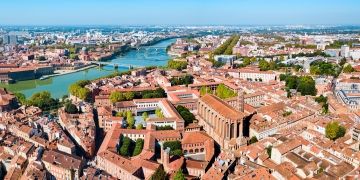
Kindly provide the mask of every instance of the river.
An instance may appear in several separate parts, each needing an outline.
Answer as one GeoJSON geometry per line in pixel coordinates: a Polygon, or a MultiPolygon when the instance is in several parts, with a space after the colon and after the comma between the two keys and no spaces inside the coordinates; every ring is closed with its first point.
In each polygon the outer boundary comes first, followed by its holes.
{"type": "MultiPolygon", "coordinates": [[[[28,97],[37,92],[44,91],[49,91],[54,98],[60,98],[64,95],[68,94],[68,87],[73,83],[79,80],[90,80],[105,76],[110,74],[116,71],[125,71],[129,69],[125,68],[120,68],[116,70],[111,66],[103,66],[102,68],[97,67],[69,74],[62,75],[53,77],[43,80],[36,80],[20,81],[13,84],[0,84],[1,87],[4,87],[13,92],[20,92],[24,94],[28,97]]],[[[166,47],[175,41],[175,39],[168,39],[153,45],[140,47],[138,50],[131,50],[123,55],[108,61],[115,63],[122,64],[128,64],[142,66],[161,66],[166,64],[170,57],[166,52],[166,47]]]]}

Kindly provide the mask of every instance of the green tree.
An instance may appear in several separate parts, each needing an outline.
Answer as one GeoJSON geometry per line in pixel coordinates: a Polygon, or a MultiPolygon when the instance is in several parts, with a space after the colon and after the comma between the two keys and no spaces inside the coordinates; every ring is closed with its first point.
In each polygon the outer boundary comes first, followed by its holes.
{"type": "Polygon", "coordinates": [[[90,97],[91,95],[91,91],[89,89],[85,88],[81,88],[80,90],[79,88],[78,95],[77,97],[81,99],[82,100],[86,100],[92,98],[90,97]]]}
{"type": "Polygon", "coordinates": [[[200,95],[202,96],[206,94],[211,94],[212,93],[210,88],[203,86],[200,88],[200,95]]]}
{"type": "Polygon", "coordinates": [[[266,146],[266,151],[269,157],[271,158],[272,150],[272,146],[271,145],[267,147],[266,146]]]}
{"type": "Polygon", "coordinates": [[[126,92],[124,95],[125,99],[128,100],[133,100],[135,95],[134,92],[126,92]]]}
{"type": "Polygon", "coordinates": [[[259,67],[261,71],[265,71],[270,69],[270,65],[268,61],[267,63],[267,61],[263,59],[259,61],[259,67]]]}
{"type": "Polygon", "coordinates": [[[181,156],[182,154],[182,149],[181,142],[179,141],[167,141],[163,143],[163,148],[165,149],[170,148],[170,155],[174,155],[181,156]]]}
{"type": "Polygon", "coordinates": [[[116,112],[115,116],[118,117],[125,117],[125,115],[126,117],[125,112],[119,111],[120,112],[116,112]]]}
{"type": "Polygon", "coordinates": [[[28,103],[30,105],[38,107],[43,110],[45,111],[50,110],[57,109],[59,106],[59,101],[52,98],[50,92],[46,91],[41,91],[43,92],[39,92],[32,95],[29,100],[28,103]]]}
{"type": "Polygon", "coordinates": [[[134,151],[133,150],[132,156],[135,156],[140,154],[143,148],[144,142],[144,140],[140,138],[136,140],[134,151]]]}
{"type": "Polygon", "coordinates": [[[343,126],[339,125],[340,124],[336,121],[331,121],[333,122],[328,123],[325,128],[325,133],[326,137],[330,139],[331,140],[335,140],[339,138],[344,136],[346,132],[346,130],[343,126]]]}
{"type": "Polygon", "coordinates": [[[185,121],[185,125],[187,125],[191,123],[195,120],[195,116],[185,107],[180,105],[179,104],[176,108],[179,113],[184,120],[185,121]]]}
{"type": "Polygon", "coordinates": [[[247,66],[251,64],[252,63],[250,58],[249,57],[245,57],[243,60],[243,63],[241,63],[245,66],[247,66]]]}
{"type": "Polygon", "coordinates": [[[70,94],[71,94],[81,99],[86,101],[90,101],[91,99],[91,91],[88,89],[84,87],[92,82],[88,80],[81,80],[69,86],[69,90],[70,94]]]}
{"type": "Polygon", "coordinates": [[[65,112],[69,113],[70,114],[74,114],[78,113],[78,108],[76,107],[77,106],[71,103],[66,103],[65,106],[65,112]]]}
{"type": "Polygon", "coordinates": [[[250,141],[249,139],[249,144],[252,144],[258,142],[258,140],[256,136],[252,136],[254,137],[251,137],[250,141]]]}
{"type": "Polygon", "coordinates": [[[232,54],[232,50],[234,46],[235,46],[238,41],[240,37],[237,35],[232,35],[231,37],[226,40],[226,41],[213,51],[213,53],[214,55],[227,54],[229,55],[232,54]]]}
{"type": "Polygon", "coordinates": [[[153,180],[167,180],[168,178],[166,172],[164,170],[163,165],[160,165],[151,177],[150,179],[153,180]]]}
{"type": "Polygon", "coordinates": [[[26,97],[23,93],[17,92],[13,94],[15,95],[15,96],[20,103],[22,105],[26,105],[27,103],[26,97]]]}
{"type": "Polygon", "coordinates": [[[141,123],[137,125],[136,128],[138,130],[142,130],[143,128],[143,123],[142,125],[141,123]]]}
{"type": "Polygon", "coordinates": [[[174,180],[185,180],[185,177],[182,171],[182,169],[179,169],[176,173],[174,177],[174,180]]]}
{"type": "Polygon", "coordinates": [[[114,91],[113,93],[112,91],[109,97],[109,98],[112,103],[121,102],[119,101],[124,101],[126,99],[124,95],[122,95],[124,94],[117,91],[114,91]]]}
{"type": "Polygon", "coordinates": [[[160,108],[157,108],[155,111],[156,116],[159,118],[164,118],[164,116],[160,108]]]}
{"type": "Polygon", "coordinates": [[[127,115],[126,120],[128,125],[128,129],[132,129],[134,127],[135,121],[135,117],[134,119],[133,115],[131,111],[127,111],[127,115]]]}
{"type": "Polygon", "coordinates": [[[301,94],[301,95],[305,96],[303,95],[311,95],[315,96],[316,95],[316,91],[315,82],[311,76],[302,76],[299,81],[299,83],[297,89],[301,94]]]}
{"type": "Polygon", "coordinates": [[[233,97],[237,96],[237,93],[233,91],[227,87],[223,84],[220,84],[216,89],[216,96],[217,96],[222,99],[230,98],[233,97]]]}
{"type": "Polygon", "coordinates": [[[79,58],[77,54],[70,54],[69,58],[71,59],[78,60],[79,60],[79,58]]]}
{"type": "Polygon", "coordinates": [[[186,76],[178,77],[174,77],[170,79],[171,85],[185,85],[192,84],[193,82],[193,76],[189,75],[184,75],[186,76]]]}
{"type": "Polygon", "coordinates": [[[147,112],[143,112],[142,114],[142,118],[144,119],[145,122],[149,117],[149,116],[147,112]]]}
{"type": "Polygon", "coordinates": [[[170,60],[169,62],[168,60],[167,66],[168,68],[173,69],[179,70],[179,71],[187,68],[188,63],[185,61],[180,61],[170,60]]]}
{"type": "Polygon", "coordinates": [[[354,72],[354,68],[349,64],[348,64],[344,66],[343,71],[345,73],[349,73],[354,72]]]}
{"type": "Polygon", "coordinates": [[[40,61],[45,61],[47,59],[43,56],[39,56],[38,59],[40,61]]]}
{"type": "Polygon", "coordinates": [[[125,136],[123,136],[122,139],[122,144],[119,151],[120,155],[125,156],[130,156],[130,151],[129,151],[131,144],[132,140],[129,138],[125,136]]]}

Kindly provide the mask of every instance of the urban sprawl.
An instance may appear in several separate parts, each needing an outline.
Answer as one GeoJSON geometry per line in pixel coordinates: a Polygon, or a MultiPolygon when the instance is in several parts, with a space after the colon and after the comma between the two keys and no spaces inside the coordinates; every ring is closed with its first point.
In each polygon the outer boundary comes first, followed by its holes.
{"type": "Polygon", "coordinates": [[[70,85],[62,98],[53,98],[50,91],[40,91],[27,98],[20,90],[12,92],[6,88],[0,88],[0,179],[13,180],[26,179],[121,179],[125,180],[150,179],[182,179],[229,180],[252,179],[262,180],[273,179],[360,179],[360,31],[327,31],[320,29],[310,30],[299,27],[291,27],[269,30],[265,28],[242,28],[210,27],[187,27],[127,28],[121,31],[97,28],[84,28],[65,30],[35,28],[33,30],[9,27],[0,29],[0,81],[4,86],[35,79],[46,79],[91,68],[98,68],[109,65],[108,60],[131,51],[169,39],[175,40],[166,50],[170,58],[166,65],[141,67],[128,64],[112,64],[115,73],[92,80],[82,80],[70,85]],[[127,67],[129,71],[116,71],[120,67],[127,67]]]}

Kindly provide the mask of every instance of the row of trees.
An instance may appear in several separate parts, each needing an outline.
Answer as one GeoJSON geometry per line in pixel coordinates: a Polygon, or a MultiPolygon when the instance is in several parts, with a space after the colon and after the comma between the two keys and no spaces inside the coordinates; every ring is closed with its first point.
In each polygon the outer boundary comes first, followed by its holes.
{"type": "Polygon", "coordinates": [[[191,123],[195,120],[195,116],[185,107],[180,105],[179,104],[176,108],[178,112],[184,120],[185,122],[185,126],[186,126],[191,123]]]}
{"type": "Polygon", "coordinates": [[[273,70],[278,69],[278,66],[276,62],[275,61],[271,61],[269,62],[264,59],[261,59],[259,62],[259,67],[261,71],[273,70]]]}
{"type": "Polygon", "coordinates": [[[166,97],[166,95],[165,91],[161,88],[157,88],[156,90],[147,90],[140,92],[126,92],[124,93],[115,91],[110,94],[109,98],[112,103],[114,103],[122,101],[127,101],[135,99],[152,98],[161,98],[166,97]]]}
{"type": "Polygon", "coordinates": [[[110,94],[109,98],[112,103],[114,103],[127,100],[128,101],[134,99],[135,95],[135,93],[133,92],[129,92],[131,91],[123,93],[116,91],[115,91],[110,94]]]}
{"type": "MultiPolygon", "coordinates": [[[[225,99],[237,96],[237,93],[234,91],[230,89],[223,84],[222,84],[218,85],[218,86],[215,91],[215,95],[222,99],[225,99]]],[[[207,87],[204,86],[200,88],[200,95],[202,96],[209,93],[209,94],[213,93],[211,89],[207,87]]]]}
{"type": "Polygon", "coordinates": [[[213,54],[216,55],[226,54],[231,55],[232,53],[232,49],[236,44],[238,41],[240,37],[238,35],[234,35],[232,36],[228,39],[221,45],[213,51],[213,54]]]}
{"type": "Polygon", "coordinates": [[[290,55],[293,57],[291,58],[302,57],[315,57],[317,56],[330,57],[329,55],[324,52],[320,50],[318,50],[312,53],[303,53],[303,52],[296,54],[290,55]]]}
{"type": "Polygon", "coordinates": [[[121,136],[120,139],[118,147],[118,152],[120,155],[129,157],[130,156],[135,156],[140,154],[143,148],[144,142],[144,140],[140,138],[136,140],[136,142],[133,141],[129,138],[125,136],[121,136]]]}
{"type": "Polygon", "coordinates": [[[82,100],[89,101],[91,101],[92,97],[91,96],[91,91],[88,89],[84,87],[92,82],[88,80],[80,80],[75,83],[71,85],[70,84],[69,90],[70,94],[71,94],[77,97],[82,100]]]}
{"type": "Polygon", "coordinates": [[[129,110],[127,111],[117,112],[116,115],[117,117],[121,117],[125,118],[128,130],[129,129],[133,129],[135,124],[135,119],[131,111],[129,110]]]}
{"type": "Polygon", "coordinates": [[[44,111],[48,111],[52,110],[57,109],[62,106],[58,99],[56,99],[52,98],[50,92],[46,91],[42,91],[34,94],[28,99],[26,99],[26,97],[24,94],[20,93],[16,93],[14,94],[17,98],[21,105],[34,106],[38,107],[44,111]]]}
{"type": "Polygon", "coordinates": [[[289,75],[281,74],[280,76],[280,80],[283,81],[285,81],[288,93],[290,89],[294,89],[301,93],[301,95],[310,95],[315,96],[317,91],[316,92],[315,82],[311,76],[303,76],[299,77],[294,75],[289,75]]]}
{"type": "Polygon", "coordinates": [[[193,76],[191,75],[184,75],[186,76],[178,77],[174,77],[170,79],[171,85],[185,85],[192,84],[193,82],[193,76]]]}
{"type": "Polygon", "coordinates": [[[169,60],[167,64],[167,67],[171,69],[175,69],[179,71],[187,68],[188,63],[185,61],[181,61],[169,60]]]}
{"type": "Polygon", "coordinates": [[[355,39],[351,40],[347,40],[349,41],[341,40],[337,40],[335,41],[331,44],[326,46],[327,49],[338,49],[342,47],[340,46],[347,45],[350,47],[351,47],[353,43],[360,43],[360,41],[358,39],[355,39]]]}
{"type": "Polygon", "coordinates": [[[233,48],[237,43],[239,41],[240,37],[239,35],[234,35],[232,40],[230,44],[226,49],[224,53],[224,54],[228,55],[232,55],[233,53],[233,48]]]}

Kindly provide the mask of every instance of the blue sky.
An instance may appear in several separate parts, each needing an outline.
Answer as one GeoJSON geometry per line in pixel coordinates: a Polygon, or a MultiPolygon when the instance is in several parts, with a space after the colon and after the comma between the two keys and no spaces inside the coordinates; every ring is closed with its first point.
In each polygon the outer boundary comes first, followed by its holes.
{"type": "Polygon", "coordinates": [[[0,7],[0,24],[13,25],[116,25],[173,24],[212,25],[272,25],[295,24],[328,24],[333,25],[337,24],[346,25],[353,24],[360,25],[360,0],[1,0],[0,7]]]}

